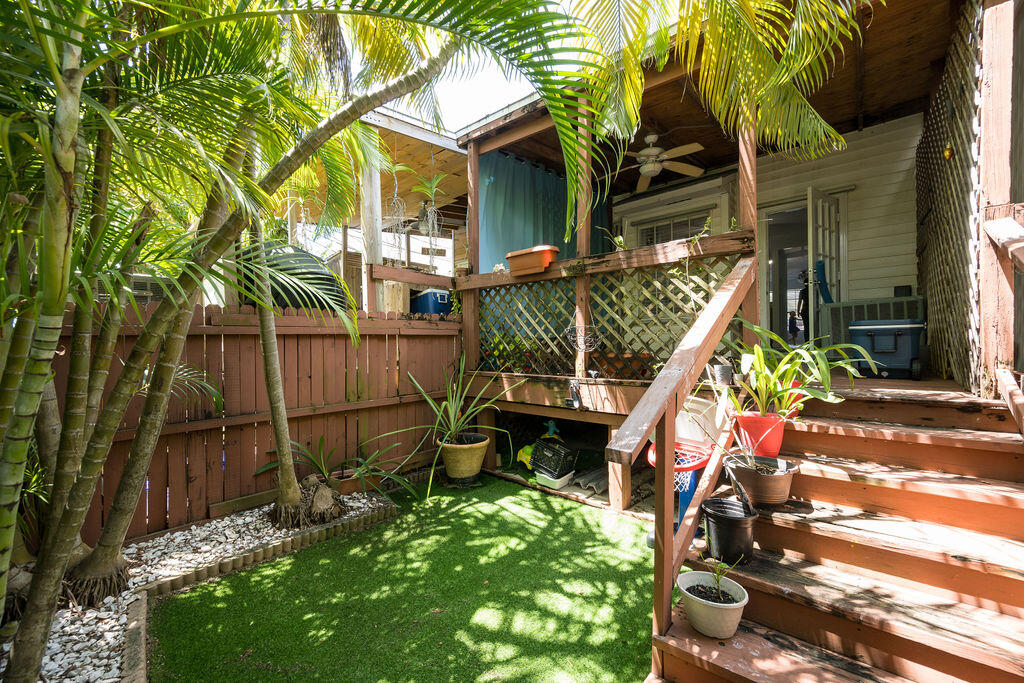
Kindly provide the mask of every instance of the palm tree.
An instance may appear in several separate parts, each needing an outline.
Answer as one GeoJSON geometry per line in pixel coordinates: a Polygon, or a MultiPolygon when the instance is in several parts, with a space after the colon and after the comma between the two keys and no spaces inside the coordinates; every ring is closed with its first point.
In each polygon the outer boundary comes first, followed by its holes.
{"type": "MultiPolygon", "coordinates": [[[[122,265],[136,238],[130,229],[146,206],[154,211],[142,244],[159,275],[171,277],[161,303],[147,321],[105,401],[92,391],[110,369],[86,363],[92,334],[85,315],[77,316],[73,403],[65,412],[54,482],[62,500],[53,506],[6,680],[35,680],[61,582],[115,432],[152,356],[163,343],[168,368],[174,355],[169,332],[205,278],[231,279],[220,258],[293,173],[319,154],[322,163],[344,168],[344,160],[329,153],[360,116],[388,101],[415,93],[441,73],[455,52],[472,44],[525,74],[544,97],[555,120],[575,193],[579,148],[576,103],[582,93],[591,105],[583,117],[584,126],[597,130],[610,72],[584,26],[543,0],[431,2],[425,0],[381,7],[372,1],[296,6],[265,1],[239,6],[213,3],[131,2],[82,9],[70,0],[5,6],[4,24],[14,47],[0,55],[0,114],[16,125],[6,128],[8,162],[0,173],[3,259],[18,275],[0,283],[6,336],[0,396],[0,581],[5,577],[26,453],[70,291],[81,308],[94,307],[97,291],[118,302],[131,275],[122,265]],[[376,21],[424,27],[418,51],[384,49],[375,30],[353,32],[369,67],[360,72],[360,93],[343,99],[329,114],[265,70],[280,55],[280,18],[327,16],[347,17],[366,30],[376,21]],[[253,127],[263,176],[254,183],[233,170],[224,151],[242,143],[242,122],[253,127]],[[202,208],[215,187],[230,200],[226,218],[202,208]],[[208,64],[215,45],[223,71],[202,78],[178,77],[208,64]],[[161,242],[154,235],[176,231],[179,237],[161,242]],[[78,193],[89,185],[93,188],[86,202],[78,193]],[[440,48],[435,36],[452,35],[440,48]]],[[[623,145],[600,133],[585,142],[597,158],[613,156],[623,145]]],[[[100,329],[113,330],[119,323],[112,313],[100,329]]]]}

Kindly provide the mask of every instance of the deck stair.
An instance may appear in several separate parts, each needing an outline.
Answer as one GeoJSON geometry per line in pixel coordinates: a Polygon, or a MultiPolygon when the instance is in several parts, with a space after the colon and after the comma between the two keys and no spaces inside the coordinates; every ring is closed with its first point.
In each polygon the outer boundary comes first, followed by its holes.
{"type": "MultiPolygon", "coordinates": [[[[783,451],[801,464],[788,505],[762,512],[755,526],[757,557],[731,574],[751,595],[740,632],[731,641],[715,641],[696,634],[678,613],[668,634],[655,637],[655,645],[667,655],[666,671],[674,680],[801,680],[1024,681],[1024,442],[1004,405],[956,392],[912,390],[850,393],[847,403],[810,405],[802,422],[788,426],[783,451]]],[[[687,563],[698,569],[695,547],[687,563]]]]}

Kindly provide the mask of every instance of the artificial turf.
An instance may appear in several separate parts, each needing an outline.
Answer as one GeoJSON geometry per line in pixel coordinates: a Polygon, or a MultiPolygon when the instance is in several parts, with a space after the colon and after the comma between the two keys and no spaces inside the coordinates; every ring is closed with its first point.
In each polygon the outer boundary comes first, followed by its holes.
{"type": "Polygon", "coordinates": [[[489,477],[481,488],[452,491],[434,487],[430,501],[399,501],[402,515],[369,531],[334,538],[286,557],[199,586],[155,605],[150,620],[150,673],[153,681],[393,680],[414,681],[459,680],[640,681],[649,673],[652,556],[644,541],[645,527],[635,520],[548,495],[489,477]]]}

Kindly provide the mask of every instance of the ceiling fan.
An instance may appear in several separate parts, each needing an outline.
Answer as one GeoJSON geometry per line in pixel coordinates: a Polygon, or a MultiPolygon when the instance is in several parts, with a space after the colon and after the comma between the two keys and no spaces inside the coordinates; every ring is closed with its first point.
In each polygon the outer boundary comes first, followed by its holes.
{"type": "Polygon", "coordinates": [[[648,134],[644,139],[647,147],[637,152],[626,151],[626,154],[636,159],[638,163],[620,170],[639,168],[640,177],[635,192],[640,193],[647,190],[652,178],[656,177],[664,168],[688,176],[696,177],[704,174],[704,169],[696,165],[670,160],[679,157],[698,152],[704,149],[700,143],[692,143],[675,147],[667,150],[657,146],[658,134],[648,134]]]}

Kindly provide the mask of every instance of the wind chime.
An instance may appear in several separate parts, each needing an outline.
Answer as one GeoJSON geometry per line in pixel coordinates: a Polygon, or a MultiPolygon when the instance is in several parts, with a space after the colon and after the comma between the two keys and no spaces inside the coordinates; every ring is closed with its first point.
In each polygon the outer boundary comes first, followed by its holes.
{"type": "Polygon", "coordinates": [[[396,157],[397,155],[397,132],[394,137],[394,142],[392,163],[393,189],[393,193],[389,201],[387,214],[383,222],[385,227],[397,230],[403,234],[409,230],[405,223],[406,205],[404,200],[399,194],[397,175],[398,166],[396,157]]]}
{"type": "Polygon", "coordinates": [[[433,147],[431,143],[429,147],[430,155],[430,180],[428,184],[430,192],[427,199],[421,202],[421,207],[418,217],[418,230],[420,234],[428,236],[428,262],[430,272],[435,272],[434,257],[437,237],[439,232],[439,214],[434,201],[436,191],[434,171],[434,164],[433,147]]]}

